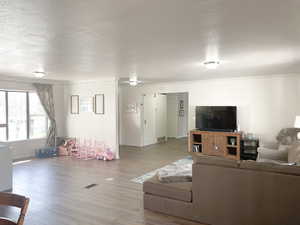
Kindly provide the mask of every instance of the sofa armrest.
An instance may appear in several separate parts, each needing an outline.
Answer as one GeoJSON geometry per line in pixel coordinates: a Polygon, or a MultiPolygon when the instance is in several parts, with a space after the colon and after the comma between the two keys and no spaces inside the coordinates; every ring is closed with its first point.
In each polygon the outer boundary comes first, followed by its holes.
{"type": "Polygon", "coordinates": [[[260,143],[260,147],[263,147],[264,148],[277,150],[279,148],[279,144],[276,142],[262,142],[264,143],[260,143]]]}
{"type": "Polygon", "coordinates": [[[271,149],[263,147],[259,147],[258,150],[258,154],[257,161],[259,161],[265,159],[275,160],[282,161],[287,161],[288,157],[288,151],[287,149],[281,150],[271,149]]]}

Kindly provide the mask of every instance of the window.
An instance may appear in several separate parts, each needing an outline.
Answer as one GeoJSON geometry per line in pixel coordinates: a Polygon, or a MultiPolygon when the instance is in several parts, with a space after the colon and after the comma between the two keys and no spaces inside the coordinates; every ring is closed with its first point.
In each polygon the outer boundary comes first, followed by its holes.
{"type": "Polygon", "coordinates": [[[6,125],[6,100],[5,93],[4,91],[0,91],[0,125],[6,125]]]}
{"type": "Polygon", "coordinates": [[[2,127],[0,127],[0,142],[6,141],[6,128],[2,127]]]}
{"type": "Polygon", "coordinates": [[[47,132],[48,128],[48,119],[46,114],[40,102],[39,98],[36,93],[30,92],[6,91],[0,91],[0,141],[12,141],[28,139],[35,138],[42,138],[46,137],[47,132]]]}
{"type": "Polygon", "coordinates": [[[0,141],[5,141],[7,139],[6,136],[7,123],[6,120],[6,93],[4,91],[0,91],[0,141]]]}
{"type": "Polygon", "coordinates": [[[25,92],[8,92],[8,136],[10,141],[21,140],[23,140],[27,138],[27,96],[25,92]]]}

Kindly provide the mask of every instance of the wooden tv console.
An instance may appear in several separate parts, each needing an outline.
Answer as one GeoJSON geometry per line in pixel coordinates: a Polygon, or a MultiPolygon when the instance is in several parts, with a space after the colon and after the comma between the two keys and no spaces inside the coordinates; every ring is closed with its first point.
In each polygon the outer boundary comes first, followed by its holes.
{"type": "Polygon", "coordinates": [[[189,144],[188,151],[195,154],[201,154],[219,156],[236,160],[240,160],[240,143],[241,137],[240,133],[234,132],[217,132],[207,131],[191,130],[189,136],[189,144]]]}

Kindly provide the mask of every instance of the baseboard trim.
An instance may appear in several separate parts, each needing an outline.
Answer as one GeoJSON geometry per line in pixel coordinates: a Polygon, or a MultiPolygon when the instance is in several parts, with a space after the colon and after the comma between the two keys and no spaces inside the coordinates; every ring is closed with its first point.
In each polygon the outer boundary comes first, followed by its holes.
{"type": "Polygon", "coordinates": [[[12,189],[13,188],[1,191],[2,192],[12,192],[14,190],[12,189]]]}
{"type": "Polygon", "coordinates": [[[138,148],[142,148],[142,146],[128,145],[120,145],[120,147],[131,147],[138,148]]]}
{"type": "Polygon", "coordinates": [[[176,137],[176,139],[188,138],[186,137],[188,136],[180,136],[176,137]]]}

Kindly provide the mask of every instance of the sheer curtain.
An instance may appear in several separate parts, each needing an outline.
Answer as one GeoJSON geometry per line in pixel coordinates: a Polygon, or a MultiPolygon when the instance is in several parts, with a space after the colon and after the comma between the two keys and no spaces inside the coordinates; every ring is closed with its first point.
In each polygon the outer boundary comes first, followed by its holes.
{"type": "Polygon", "coordinates": [[[36,89],[38,95],[42,105],[50,121],[50,124],[49,129],[47,135],[46,145],[49,146],[55,146],[56,130],[56,126],[55,113],[53,95],[53,85],[49,84],[45,84],[35,83],[33,84],[36,89]]]}

